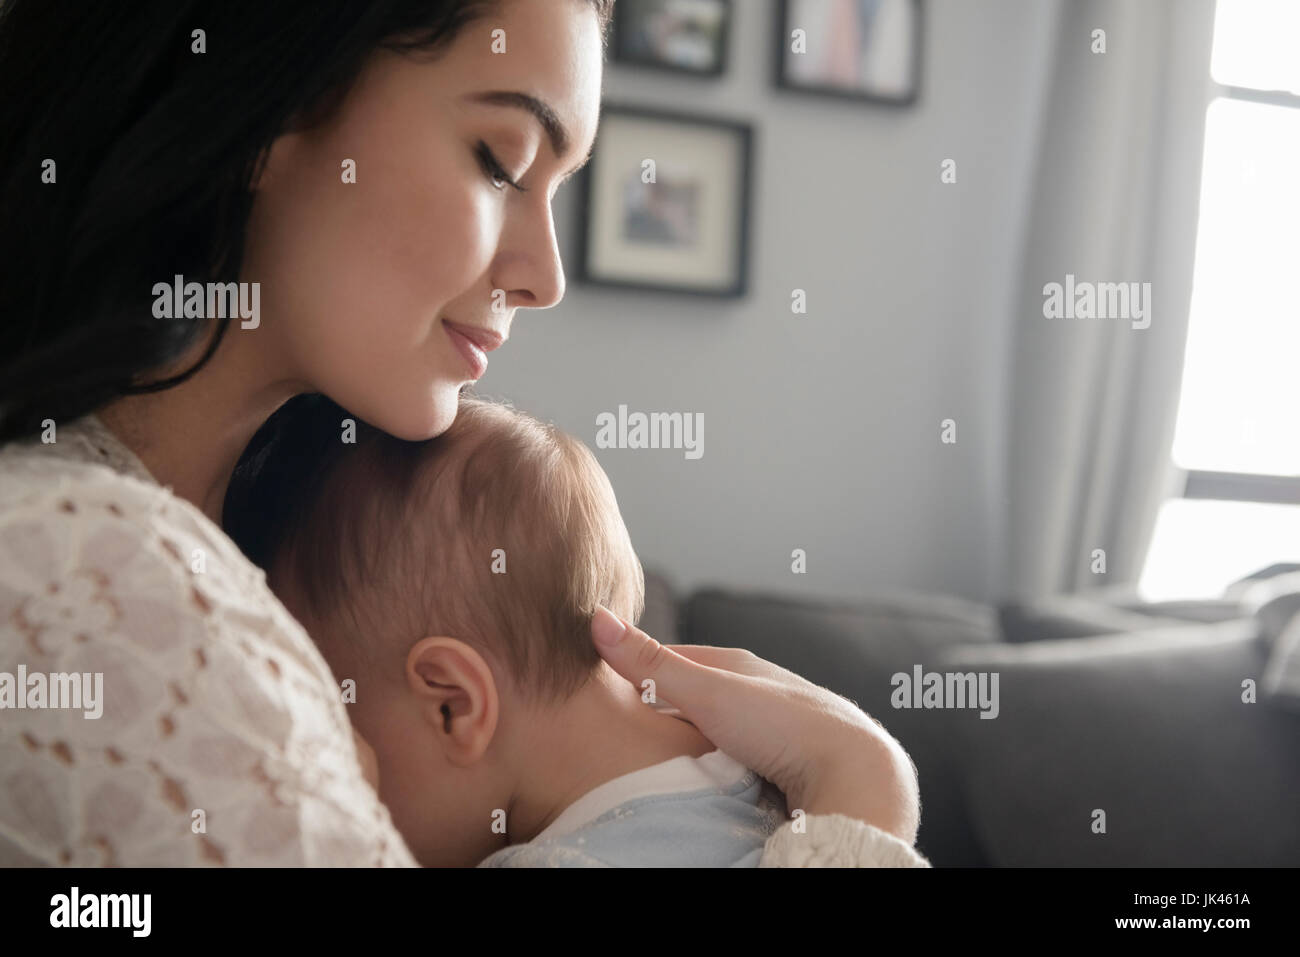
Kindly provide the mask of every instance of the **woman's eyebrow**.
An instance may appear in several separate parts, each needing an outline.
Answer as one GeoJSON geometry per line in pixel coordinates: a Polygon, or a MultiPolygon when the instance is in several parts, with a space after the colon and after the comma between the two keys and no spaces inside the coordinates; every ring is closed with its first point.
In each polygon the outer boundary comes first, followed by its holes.
{"type": "MultiPolygon", "coordinates": [[[[536,118],[549,138],[555,155],[561,156],[569,149],[570,135],[554,109],[546,102],[532,95],[518,91],[493,90],[466,94],[465,98],[475,102],[524,109],[536,118]]],[[[566,178],[576,172],[590,160],[593,151],[589,150],[586,156],[567,174],[566,178]]]]}

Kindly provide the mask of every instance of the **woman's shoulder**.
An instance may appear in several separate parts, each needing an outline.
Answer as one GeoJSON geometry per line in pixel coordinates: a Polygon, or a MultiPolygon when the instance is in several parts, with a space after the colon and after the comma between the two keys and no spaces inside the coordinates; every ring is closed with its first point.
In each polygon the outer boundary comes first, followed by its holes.
{"type": "Polygon", "coordinates": [[[120,538],[142,540],[165,533],[169,528],[193,525],[192,517],[173,505],[174,497],[150,478],[142,469],[123,468],[110,448],[94,449],[83,432],[74,432],[49,445],[34,441],[10,442],[0,449],[0,540],[8,542],[12,552],[14,540],[54,535],[71,536],[75,531],[112,527],[120,538]]]}
{"type": "Polygon", "coordinates": [[[88,566],[123,585],[158,588],[170,576],[157,574],[166,569],[198,586],[208,582],[215,586],[234,585],[243,601],[258,596],[248,586],[265,580],[264,574],[244,558],[227,536],[198,510],[157,483],[93,461],[32,447],[9,445],[0,454],[0,581],[44,572],[55,576],[88,566]]]}
{"type": "Polygon", "coordinates": [[[25,705],[9,702],[0,725],[0,762],[25,796],[20,803],[0,799],[0,863],[127,864],[334,864],[411,863],[384,809],[361,774],[339,685],[305,631],[268,589],[264,575],[203,512],[145,476],[126,474],[80,452],[60,454],[30,446],[0,449],[0,675],[82,675],[95,700],[78,702],[85,715],[55,710],[53,678],[45,679],[38,704],[24,688],[25,705]]]}
{"type": "Polygon", "coordinates": [[[253,644],[292,658],[318,681],[330,673],[304,631],[268,589],[264,572],[247,559],[230,538],[198,509],[141,473],[132,474],[86,456],[84,448],[61,453],[29,445],[0,449],[0,590],[8,606],[23,596],[52,601],[65,588],[65,614],[100,620],[96,605],[111,611],[117,630],[131,635],[172,633],[179,636],[198,625],[210,637],[224,632],[238,634],[247,651],[253,644]],[[147,608],[153,620],[128,621],[131,612],[147,608]]]}

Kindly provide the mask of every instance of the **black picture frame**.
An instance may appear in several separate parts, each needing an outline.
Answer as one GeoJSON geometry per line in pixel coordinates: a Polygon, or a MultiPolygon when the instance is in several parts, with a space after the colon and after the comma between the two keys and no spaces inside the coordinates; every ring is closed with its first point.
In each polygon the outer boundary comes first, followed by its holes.
{"type": "Polygon", "coordinates": [[[663,3],[667,0],[620,0],[615,4],[610,46],[611,62],[670,73],[698,77],[718,77],[726,72],[731,28],[733,16],[732,0],[711,0],[722,10],[722,25],[720,29],[713,64],[707,69],[695,68],[636,49],[633,34],[633,18],[640,13],[638,6],[663,3]]]}
{"type": "Polygon", "coordinates": [[[897,107],[907,107],[915,104],[920,97],[925,29],[925,10],[922,0],[898,0],[908,3],[912,9],[914,27],[909,54],[909,88],[903,95],[886,95],[867,89],[858,89],[828,84],[812,84],[791,78],[787,72],[786,52],[792,26],[790,21],[794,0],[778,0],[773,49],[774,85],[779,89],[837,99],[897,107]]]}
{"type": "Polygon", "coordinates": [[[580,180],[575,280],[590,286],[716,298],[740,298],[748,293],[750,244],[749,235],[753,179],[754,125],[746,120],[714,115],[658,110],[633,105],[604,102],[602,106],[601,136],[592,159],[579,175],[580,180]],[[609,184],[596,181],[604,172],[602,139],[621,121],[639,121],[654,125],[680,126],[684,131],[705,130],[729,134],[736,139],[736,167],[731,170],[733,216],[731,220],[731,240],[728,272],[715,284],[690,283],[654,277],[649,271],[645,276],[612,275],[593,267],[592,257],[596,241],[593,226],[602,197],[600,190],[609,184]]]}

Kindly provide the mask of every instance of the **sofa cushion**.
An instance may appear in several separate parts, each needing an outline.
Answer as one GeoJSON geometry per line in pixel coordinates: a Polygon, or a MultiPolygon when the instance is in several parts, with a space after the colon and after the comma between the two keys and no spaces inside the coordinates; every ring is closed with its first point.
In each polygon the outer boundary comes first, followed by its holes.
{"type": "Polygon", "coordinates": [[[677,644],[681,609],[674,589],[666,576],[657,570],[646,569],[644,573],[645,583],[645,607],[635,625],[662,644],[677,644]]]}
{"type": "Polygon", "coordinates": [[[1129,634],[1012,645],[955,648],[944,656],[943,668],[999,674],[999,716],[989,721],[970,711],[932,710],[967,798],[977,835],[993,864],[1019,866],[1293,866],[1300,861],[1300,822],[1294,799],[1300,791],[1300,762],[1295,761],[1300,715],[1242,699],[1242,680],[1258,677],[1264,662],[1252,619],[1129,634]],[[1093,833],[1094,810],[1106,812],[1106,833],[1093,833]]]}
{"type": "Polygon", "coordinates": [[[703,589],[690,596],[683,619],[685,642],[747,648],[775,662],[776,656],[796,664],[782,665],[807,676],[809,670],[833,674],[853,660],[893,665],[914,662],[919,654],[925,655],[953,645],[998,642],[1002,636],[992,607],[951,596],[897,591],[867,595],[857,602],[834,602],[775,596],[769,593],[703,589]]]}

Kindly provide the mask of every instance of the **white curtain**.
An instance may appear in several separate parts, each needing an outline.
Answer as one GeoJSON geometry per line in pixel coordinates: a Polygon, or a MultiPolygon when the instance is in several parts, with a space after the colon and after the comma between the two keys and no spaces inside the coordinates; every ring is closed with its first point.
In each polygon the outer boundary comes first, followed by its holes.
{"type": "Polygon", "coordinates": [[[1013,332],[1008,401],[1006,572],[1003,597],[1022,600],[1053,593],[1136,582],[1161,500],[1169,490],[1171,449],[1187,330],[1214,6],[1212,0],[1069,0],[1061,8],[1050,90],[1046,99],[1013,332]],[[1150,327],[1114,318],[1049,319],[1044,316],[1045,285],[1066,282],[1069,274],[1078,282],[1151,283],[1150,327]],[[1097,30],[1104,30],[1105,53],[1094,52],[1097,30]]]}

